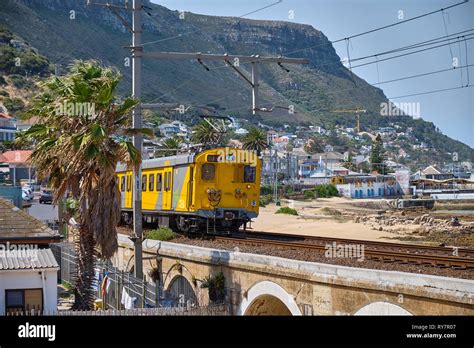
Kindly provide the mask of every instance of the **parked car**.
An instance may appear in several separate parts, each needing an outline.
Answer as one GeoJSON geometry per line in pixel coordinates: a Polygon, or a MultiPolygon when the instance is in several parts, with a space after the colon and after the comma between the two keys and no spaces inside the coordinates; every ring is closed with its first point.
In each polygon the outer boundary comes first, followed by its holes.
{"type": "Polygon", "coordinates": [[[39,199],[39,203],[41,204],[45,204],[47,203],[52,204],[53,199],[53,195],[51,191],[43,191],[39,199]]]}
{"type": "Polygon", "coordinates": [[[34,197],[32,189],[28,187],[23,187],[22,190],[22,196],[23,200],[29,201],[33,200],[34,197]]]}

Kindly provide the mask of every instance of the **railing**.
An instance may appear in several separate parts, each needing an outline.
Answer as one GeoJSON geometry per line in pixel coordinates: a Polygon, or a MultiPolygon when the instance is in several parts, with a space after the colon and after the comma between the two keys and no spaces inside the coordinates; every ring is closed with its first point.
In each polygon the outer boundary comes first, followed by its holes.
{"type": "MultiPolygon", "coordinates": [[[[86,312],[76,311],[58,311],[57,315],[229,315],[231,310],[225,305],[215,305],[200,307],[190,301],[180,301],[186,297],[181,295],[176,299],[171,297],[170,293],[164,290],[162,286],[135,277],[131,274],[118,269],[107,262],[97,261],[95,265],[95,278],[93,284],[96,298],[102,300],[102,310],[86,312]],[[122,303],[122,298],[124,293],[134,299],[132,308],[125,308],[126,304],[122,303]],[[100,287],[105,275],[110,283],[105,295],[100,287]]],[[[60,267],[60,272],[58,276],[58,282],[64,282],[72,285],[74,282],[73,278],[76,274],[77,260],[73,243],[61,243],[51,244],[51,249],[60,267]]]]}

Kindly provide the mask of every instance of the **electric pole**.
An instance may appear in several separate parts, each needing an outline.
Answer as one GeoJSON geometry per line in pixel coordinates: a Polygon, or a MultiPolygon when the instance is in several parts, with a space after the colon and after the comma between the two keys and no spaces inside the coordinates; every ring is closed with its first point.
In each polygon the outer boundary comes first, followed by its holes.
{"type": "MultiPolygon", "coordinates": [[[[137,129],[142,128],[141,99],[141,58],[142,54],[141,37],[141,13],[142,7],[141,0],[133,0],[132,7],[132,45],[131,49],[132,57],[132,97],[138,100],[139,102],[132,111],[133,118],[132,123],[132,128],[137,129]]],[[[142,239],[143,235],[142,224],[142,205],[141,182],[141,164],[138,168],[134,168],[133,174],[135,185],[133,192],[133,223],[135,260],[134,271],[134,276],[142,280],[143,276],[142,247],[142,239]]],[[[143,139],[141,134],[136,133],[133,137],[133,145],[141,156],[143,139]]]]}
{"type": "MultiPolygon", "coordinates": [[[[141,35],[141,20],[142,0],[132,0],[132,25],[130,26],[129,22],[119,14],[118,10],[129,10],[127,0],[124,6],[119,6],[106,3],[93,3],[89,0],[87,0],[87,5],[93,5],[103,7],[109,9],[132,34],[132,44],[130,48],[132,57],[132,96],[140,102],[134,108],[132,112],[132,128],[137,129],[142,128],[141,99],[141,60],[142,56],[141,35]]],[[[143,235],[142,224],[142,206],[141,183],[141,165],[137,168],[133,168],[133,179],[134,185],[133,190],[133,237],[130,238],[134,243],[134,256],[135,260],[134,269],[134,274],[138,279],[143,279],[142,242],[143,235]]],[[[143,138],[141,134],[135,134],[133,137],[133,144],[141,157],[143,138]]]]}

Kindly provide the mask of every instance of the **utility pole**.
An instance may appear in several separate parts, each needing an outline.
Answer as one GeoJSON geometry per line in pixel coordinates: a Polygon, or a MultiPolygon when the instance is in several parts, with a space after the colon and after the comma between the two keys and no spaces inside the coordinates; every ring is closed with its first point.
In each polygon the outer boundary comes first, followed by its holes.
{"type": "MultiPolygon", "coordinates": [[[[142,128],[141,99],[141,60],[142,56],[141,35],[141,20],[142,0],[132,0],[132,25],[130,26],[129,22],[119,14],[118,10],[129,10],[127,0],[124,6],[120,6],[109,4],[93,3],[89,0],[87,0],[87,5],[93,5],[103,7],[110,10],[132,34],[132,44],[130,48],[132,56],[132,96],[139,101],[132,112],[132,127],[136,129],[142,128]]],[[[142,206],[141,183],[141,165],[138,169],[134,168],[133,173],[133,180],[134,184],[133,191],[133,237],[130,238],[134,243],[135,255],[134,274],[137,278],[142,279],[143,275],[142,244],[143,231],[142,228],[142,206]]],[[[133,145],[141,156],[143,139],[142,134],[135,134],[133,137],[133,145]]]]}
{"type": "MultiPolygon", "coordinates": [[[[133,117],[132,126],[135,129],[142,128],[141,97],[141,59],[142,55],[141,36],[141,13],[142,7],[141,0],[133,0],[132,7],[132,45],[131,49],[132,55],[132,96],[139,101],[139,102],[132,112],[133,117]]],[[[134,271],[135,278],[143,279],[142,240],[143,235],[142,224],[142,205],[141,182],[141,165],[137,168],[134,168],[133,174],[135,185],[133,192],[133,223],[135,260],[134,271]]],[[[133,137],[133,145],[141,156],[143,139],[141,134],[136,133],[133,137]]]]}

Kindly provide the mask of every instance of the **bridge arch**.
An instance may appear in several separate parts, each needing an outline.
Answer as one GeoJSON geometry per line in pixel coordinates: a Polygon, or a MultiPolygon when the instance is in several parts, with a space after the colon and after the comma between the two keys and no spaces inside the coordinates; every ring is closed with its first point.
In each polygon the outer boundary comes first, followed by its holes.
{"type": "Polygon", "coordinates": [[[270,281],[262,281],[252,286],[247,292],[247,296],[243,298],[238,311],[238,315],[302,315],[292,295],[279,285],[270,281]]]}
{"type": "Polygon", "coordinates": [[[176,306],[181,303],[182,305],[186,305],[189,301],[190,304],[199,305],[198,300],[196,294],[192,285],[186,277],[182,275],[175,275],[170,281],[166,289],[166,298],[170,300],[174,306],[176,306]]]}
{"type": "Polygon", "coordinates": [[[382,301],[373,302],[366,305],[361,308],[353,314],[357,316],[368,315],[380,315],[384,316],[389,315],[407,315],[411,316],[413,314],[406,310],[402,307],[391,303],[382,301]]]}

